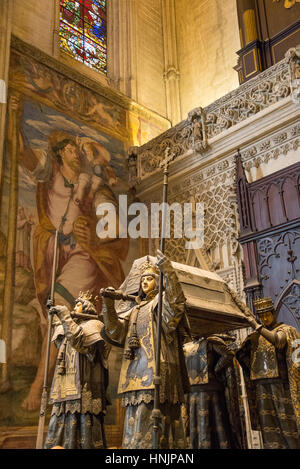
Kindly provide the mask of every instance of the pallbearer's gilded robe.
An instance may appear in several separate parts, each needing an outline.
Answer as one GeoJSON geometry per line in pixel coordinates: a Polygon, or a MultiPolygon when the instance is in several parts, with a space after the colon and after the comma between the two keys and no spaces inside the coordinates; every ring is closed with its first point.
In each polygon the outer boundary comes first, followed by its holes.
{"type": "Polygon", "coordinates": [[[300,336],[296,329],[285,324],[276,324],[269,329],[278,334],[275,347],[261,335],[255,332],[249,335],[237,353],[237,357],[243,368],[247,390],[251,418],[252,428],[256,430],[261,430],[265,449],[300,449],[300,365],[294,355],[295,347],[300,336]]]}
{"type": "MultiPolygon", "coordinates": [[[[239,407],[239,401],[238,388],[233,361],[234,354],[221,336],[213,335],[206,338],[202,338],[184,345],[184,350],[190,384],[190,391],[187,408],[188,418],[188,431],[191,449],[227,449],[243,447],[242,428],[239,407]]],[[[235,339],[228,336],[228,339],[235,339]]]]}
{"type": "Polygon", "coordinates": [[[103,324],[97,320],[84,321],[77,325],[71,318],[69,314],[65,312],[65,318],[73,327],[74,334],[59,324],[55,329],[52,340],[59,349],[58,359],[50,392],[50,403],[53,405],[44,449],[49,449],[55,446],[61,446],[66,449],[100,449],[105,448],[104,417],[107,405],[106,390],[108,382],[107,357],[110,349],[100,336],[100,331],[103,324]],[[63,366],[63,373],[58,369],[63,366]]]}
{"type": "MultiPolygon", "coordinates": [[[[156,319],[158,299],[158,291],[152,291],[134,307],[118,319],[118,326],[111,329],[105,323],[105,334],[109,339],[124,345],[125,351],[128,347],[128,339],[131,333],[133,323],[136,322],[136,332],[141,346],[136,350],[134,359],[130,360],[123,357],[121,368],[118,390],[122,398],[122,405],[126,407],[125,421],[122,447],[127,449],[140,448],[152,449],[152,432],[153,422],[151,414],[153,409],[155,365],[156,335],[156,319]]],[[[184,448],[186,444],[181,416],[181,405],[184,401],[184,393],[188,391],[188,380],[182,347],[178,332],[178,327],[185,314],[184,297],[175,272],[171,268],[164,271],[165,277],[165,287],[162,318],[161,361],[160,409],[163,415],[162,424],[162,430],[160,434],[159,448],[184,448]]]]}

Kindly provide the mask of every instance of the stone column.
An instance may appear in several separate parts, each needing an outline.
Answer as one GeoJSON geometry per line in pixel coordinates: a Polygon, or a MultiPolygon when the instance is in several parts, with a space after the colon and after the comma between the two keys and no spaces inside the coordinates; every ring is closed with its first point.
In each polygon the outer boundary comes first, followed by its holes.
{"type": "Polygon", "coordinates": [[[53,0],[53,12],[54,10],[53,19],[53,34],[52,53],[53,57],[57,58],[59,57],[60,47],[60,33],[59,35],[60,29],[60,3],[55,0],[53,0]]]}
{"type": "Polygon", "coordinates": [[[3,299],[3,311],[1,337],[4,341],[6,345],[6,363],[2,365],[1,370],[0,392],[6,392],[11,388],[10,371],[10,363],[12,338],[13,316],[15,268],[15,256],[16,234],[18,199],[18,164],[19,142],[20,106],[20,94],[12,92],[9,100],[8,127],[8,143],[7,148],[10,165],[9,205],[8,212],[7,250],[6,253],[6,262],[3,299]]]}
{"type": "Polygon", "coordinates": [[[137,100],[137,64],[136,59],[137,55],[136,48],[136,18],[138,3],[136,0],[110,0],[107,4],[107,22],[108,26],[107,35],[107,76],[112,86],[113,86],[130,98],[137,100]]]}
{"type": "Polygon", "coordinates": [[[117,11],[117,6],[118,0],[110,0],[107,4],[107,77],[111,85],[118,89],[118,84],[119,68],[118,59],[119,51],[118,53],[119,33],[117,11]]]}
{"type": "Polygon", "coordinates": [[[1,43],[0,52],[0,199],[1,201],[3,176],[3,152],[6,126],[7,98],[10,51],[11,35],[12,23],[12,13],[14,0],[0,0],[0,45],[1,43]]]}
{"type": "Polygon", "coordinates": [[[180,93],[179,83],[180,77],[178,63],[176,29],[175,4],[175,0],[162,0],[162,10],[163,30],[164,46],[165,68],[164,77],[166,90],[167,110],[167,117],[172,123],[173,126],[182,120],[181,112],[180,93]]]}

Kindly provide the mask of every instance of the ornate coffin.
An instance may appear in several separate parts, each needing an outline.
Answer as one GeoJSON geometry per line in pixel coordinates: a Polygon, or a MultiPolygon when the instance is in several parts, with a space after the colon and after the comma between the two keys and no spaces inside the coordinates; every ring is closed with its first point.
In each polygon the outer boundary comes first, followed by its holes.
{"type": "MultiPolygon", "coordinates": [[[[176,272],[179,281],[182,287],[186,301],[186,307],[191,329],[193,335],[200,335],[214,333],[219,333],[238,328],[247,327],[248,323],[243,312],[234,300],[234,296],[225,281],[215,273],[175,262],[171,263],[176,272]]],[[[137,294],[139,290],[141,267],[146,261],[156,263],[156,258],[151,256],[145,256],[145,257],[135,260],[129,273],[120,288],[125,294],[137,294]]],[[[121,313],[133,306],[129,302],[119,300],[116,304],[117,311],[121,313]]]]}

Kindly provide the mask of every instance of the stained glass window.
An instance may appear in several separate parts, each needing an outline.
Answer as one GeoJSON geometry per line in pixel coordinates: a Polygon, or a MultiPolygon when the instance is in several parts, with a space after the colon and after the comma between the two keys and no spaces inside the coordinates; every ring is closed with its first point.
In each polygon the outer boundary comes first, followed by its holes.
{"type": "Polygon", "coordinates": [[[60,0],[60,45],[65,52],[88,66],[101,72],[106,74],[106,0],[60,0]]]}

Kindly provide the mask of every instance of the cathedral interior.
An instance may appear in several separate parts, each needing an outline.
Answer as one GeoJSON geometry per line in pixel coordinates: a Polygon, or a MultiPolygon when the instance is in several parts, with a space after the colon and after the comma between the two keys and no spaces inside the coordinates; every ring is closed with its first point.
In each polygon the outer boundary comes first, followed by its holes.
{"type": "MultiPolygon", "coordinates": [[[[204,207],[204,231],[202,244],[187,250],[185,238],[172,236],[166,240],[164,253],[171,261],[209,272],[216,285],[221,280],[253,313],[255,300],[271,297],[276,314],[276,321],[300,330],[300,0],[73,0],[0,0],[0,278],[0,449],[35,448],[43,380],[48,322],[46,304],[51,284],[55,228],[63,224],[54,295],[56,304],[70,305],[82,290],[95,292],[111,285],[117,289],[128,274],[135,259],[156,255],[160,240],[150,234],[134,239],[117,239],[111,244],[101,244],[96,235],[96,203],[109,202],[116,206],[125,194],[128,204],[141,203],[151,211],[151,203],[162,203],[163,161],[169,156],[168,203],[190,204],[194,211],[197,203],[204,207]],[[62,141],[78,149],[68,173],[59,173],[62,163],[54,157],[62,153],[62,141]],[[83,155],[86,167],[93,167],[94,173],[80,174],[77,186],[72,178],[72,170],[76,171],[79,153],[83,155]],[[65,217],[64,190],[75,191],[76,196],[72,214],[65,217]],[[53,166],[62,179],[62,186],[48,183],[53,166]],[[102,190],[98,178],[105,182],[102,190]]],[[[117,391],[122,349],[113,347],[108,360],[110,405],[104,422],[108,448],[121,448],[125,412],[117,391]]],[[[251,405],[241,367],[237,364],[245,449],[261,449],[265,447],[260,429],[251,426],[251,405]]],[[[240,345],[251,329],[243,322],[218,332],[231,331],[240,345]]],[[[46,437],[51,409],[48,405],[44,430],[46,437]]],[[[298,399],[300,373],[298,368],[298,399]]],[[[50,376],[53,365],[50,358],[50,376]]]]}

